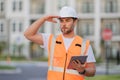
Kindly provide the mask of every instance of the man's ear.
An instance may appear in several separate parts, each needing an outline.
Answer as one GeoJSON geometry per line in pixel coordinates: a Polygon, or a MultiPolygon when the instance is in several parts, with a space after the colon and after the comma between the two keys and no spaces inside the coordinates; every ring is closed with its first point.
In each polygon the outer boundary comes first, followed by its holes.
{"type": "Polygon", "coordinates": [[[79,19],[75,19],[74,22],[74,26],[77,24],[78,20],[79,19]]]}

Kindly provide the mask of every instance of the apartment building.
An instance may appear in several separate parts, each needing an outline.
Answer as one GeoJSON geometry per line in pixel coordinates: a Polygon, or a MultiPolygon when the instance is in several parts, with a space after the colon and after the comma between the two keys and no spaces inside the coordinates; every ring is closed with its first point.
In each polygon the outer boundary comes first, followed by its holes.
{"type": "Polygon", "coordinates": [[[78,10],[80,18],[78,26],[79,26],[77,30],[78,30],[77,33],[82,36],[91,40],[91,41],[94,46],[92,47],[96,50],[97,54],[98,55],[102,54],[105,55],[105,49],[101,35],[101,32],[106,28],[107,28],[111,29],[113,34],[112,38],[110,42],[110,47],[111,51],[110,51],[109,55],[114,57],[116,56],[116,52],[119,48],[120,50],[119,44],[120,46],[120,0],[77,0],[78,2],[76,4],[76,9],[78,10]]]}
{"type": "MultiPolygon", "coordinates": [[[[79,18],[79,22],[76,28],[76,34],[77,34],[83,37],[91,40],[91,43],[95,52],[97,56],[100,56],[102,53],[104,56],[104,47],[103,42],[101,37],[101,33],[104,28],[109,28],[112,30],[113,34],[111,42],[111,55],[115,57],[117,49],[119,48],[120,40],[120,4],[119,6],[120,2],[119,0],[0,0],[0,41],[4,41],[7,42],[8,46],[7,51],[8,49],[9,54],[17,56],[23,55],[27,57],[28,58],[33,57],[47,56],[47,52],[39,47],[40,46],[29,41],[24,37],[23,33],[29,26],[32,23],[36,20],[40,18],[44,15],[51,14],[58,14],[58,12],[61,7],[66,5],[74,7],[77,11],[80,19],[79,18]]],[[[58,32],[58,27],[56,27],[53,29],[54,26],[58,26],[57,24],[53,24],[49,23],[46,22],[43,26],[39,31],[42,32],[49,33],[53,33],[57,34],[58,32]]],[[[6,53],[8,52],[3,52],[6,53]]]]}

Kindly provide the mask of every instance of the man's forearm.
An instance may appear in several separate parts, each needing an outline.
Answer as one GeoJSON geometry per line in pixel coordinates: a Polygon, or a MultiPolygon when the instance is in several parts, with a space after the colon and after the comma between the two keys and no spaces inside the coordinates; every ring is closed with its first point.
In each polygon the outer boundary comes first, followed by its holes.
{"type": "Polygon", "coordinates": [[[79,74],[84,75],[90,77],[90,76],[94,76],[96,71],[95,63],[94,62],[88,63],[85,64],[87,65],[83,65],[77,60],[75,61],[73,60],[71,65],[73,69],[77,70],[79,73],[79,74]]]}
{"type": "Polygon", "coordinates": [[[83,75],[90,77],[91,77],[95,75],[96,69],[94,68],[86,68],[85,70],[85,74],[83,75]]]}
{"type": "Polygon", "coordinates": [[[26,37],[31,36],[36,34],[39,29],[45,21],[45,20],[46,19],[42,18],[40,19],[39,19],[32,24],[30,26],[25,32],[24,34],[26,37]]]}
{"type": "Polygon", "coordinates": [[[38,31],[41,26],[42,28],[43,23],[46,21],[55,23],[57,22],[53,19],[55,18],[59,18],[59,16],[46,16],[42,17],[42,18],[35,21],[35,22],[31,24],[29,28],[24,32],[24,36],[29,40],[40,45],[43,45],[43,39],[42,34],[37,34],[38,31]]]}

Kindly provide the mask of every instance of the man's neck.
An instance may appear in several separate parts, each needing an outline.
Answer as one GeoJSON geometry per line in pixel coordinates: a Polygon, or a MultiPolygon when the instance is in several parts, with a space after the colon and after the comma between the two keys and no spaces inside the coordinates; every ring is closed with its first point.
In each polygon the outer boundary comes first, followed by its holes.
{"type": "Polygon", "coordinates": [[[74,32],[68,34],[64,34],[62,35],[66,38],[73,38],[75,36],[74,32]]]}

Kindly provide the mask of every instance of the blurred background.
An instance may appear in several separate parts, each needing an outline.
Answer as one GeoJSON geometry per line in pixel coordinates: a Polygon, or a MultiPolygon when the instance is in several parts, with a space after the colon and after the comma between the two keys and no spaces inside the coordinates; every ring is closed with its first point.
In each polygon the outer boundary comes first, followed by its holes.
{"type": "MultiPolygon", "coordinates": [[[[41,64],[41,61],[47,61],[47,52],[38,45],[34,43],[29,41],[25,38],[23,34],[24,32],[29,26],[31,24],[36,20],[48,14],[58,15],[60,9],[64,6],[71,6],[76,9],[79,17],[79,20],[76,29],[76,33],[84,38],[89,39],[91,42],[97,63],[97,74],[117,74],[115,75],[120,74],[120,22],[120,0],[0,0],[0,66],[2,65],[3,67],[3,64],[8,66],[9,65],[19,68],[18,72],[21,72],[23,68],[23,64],[26,65],[26,64],[30,66],[34,64],[40,67],[41,67],[41,65],[47,66],[47,62],[42,62],[41,64]],[[110,35],[108,31],[106,31],[102,36],[103,31],[107,30],[105,29],[110,29],[110,35]],[[15,61],[25,61],[23,62],[17,62],[15,61]],[[27,62],[30,61],[34,61],[34,63],[32,62],[27,62]]],[[[59,25],[55,24],[54,24],[46,22],[43,26],[39,31],[39,32],[46,33],[52,33],[57,34],[59,31],[59,27],[52,28],[59,25]]],[[[3,77],[7,75],[10,77],[9,74],[3,75],[5,74],[3,70],[1,67],[0,80],[7,80],[3,77]]],[[[33,78],[35,79],[33,80],[37,80],[40,78],[40,80],[45,80],[46,70],[43,78],[38,77],[37,79],[33,78]]],[[[37,75],[41,75],[40,74],[40,70],[37,75]]],[[[17,80],[19,79],[14,79],[10,78],[13,80],[17,80]]],[[[23,80],[27,80],[26,77],[25,79],[21,79],[23,80]]],[[[47,67],[44,69],[47,70],[47,67]]],[[[119,79],[115,79],[113,80],[117,80],[119,79]]],[[[120,76],[116,76],[119,77],[120,79],[120,76]]],[[[31,80],[33,79],[28,79],[31,80]]]]}

